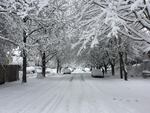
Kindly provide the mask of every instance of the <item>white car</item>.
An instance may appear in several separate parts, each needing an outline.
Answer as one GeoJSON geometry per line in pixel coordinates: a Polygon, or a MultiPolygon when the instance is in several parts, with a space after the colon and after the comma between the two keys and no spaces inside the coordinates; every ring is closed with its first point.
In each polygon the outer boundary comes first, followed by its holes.
{"type": "Polygon", "coordinates": [[[50,68],[46,68],[46,73],[51,73],[51,69],[50,68]]]}
{"type": "Polygon", "coordinates": [[[143,70],[142,72],[143,78],[145,78],[150,77],[150,71],[146,70],[143,70]]]}
{"type": "Polygon", "coordinates": [[[38,66],[35,67],[36,73],[42,73],[42,67],[38,66]]]}
{"type": "Polygon", "coordinates": [[[29,67],[27,67],[27,74],[30,74],[35,73],[35,67],[31,66],[29,67]]]}

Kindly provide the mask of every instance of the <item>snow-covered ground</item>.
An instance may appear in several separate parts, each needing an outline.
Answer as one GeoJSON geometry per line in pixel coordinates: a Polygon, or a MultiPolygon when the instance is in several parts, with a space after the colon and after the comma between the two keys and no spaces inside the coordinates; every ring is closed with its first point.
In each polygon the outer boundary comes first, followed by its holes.
{"type": "Polygon", "coordinates": [[[0,113],[150,113],[150,79],[130,79],[129,81],[125,81],[108,77],[102,79],[98,78],[91,78],[90,74],[84,73],[75,73],[70,75],[60,76],[55,77],[49,76],[47,78],[41,79],[33,78],[29,78],[27,84],[21,84],[20,80],[19,82],[8,83],[0,86],[0,113]]]}

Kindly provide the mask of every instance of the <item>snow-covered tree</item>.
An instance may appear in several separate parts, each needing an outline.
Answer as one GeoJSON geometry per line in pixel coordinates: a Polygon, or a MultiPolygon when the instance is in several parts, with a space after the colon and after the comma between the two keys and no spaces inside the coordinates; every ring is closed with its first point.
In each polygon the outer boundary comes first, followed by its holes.
{"type": "MultiPolygon", "coordinates": [[[[45,72],[46,62],[47,64],[49,60],[55,56],[57,56],[58,57],[65,45],[66,39],[66,26],[67,24],[65,14],[67,10],[67,2],[63,0],[62,1],[58,0],[53,0],[55,1],[49,1],[46,6],[42,7],[44,8],[39,11],[37,18],[33,19],[32,27],[34,28],[35,26],[34,22],[35,23],[39,26],[43,27],[42,29],[38,30],[39,31],[33,33],[30,37],[33,37],[28,41],[31,43],[30,45],[33,43],[37,44],[34,48],[34,50],[37,50],[41,59],[43,72],[43,76],[45,76],[45,72]]],[[[31,27],[29,28],[33,29],[31,27]]]]}
{"type": "MultiPolygon", "coordinates": [[[[123,50],[123,48],[126,48],[126,44],[124,44],[124,41],[130,39],[133,41],[138,41],[142,42],[150,43],[148,32],[149,32],[149,21],[150,23],[149,16],[149,10],[150,4],[149,6],[150,1],[146,0],[112,0],[114,1],[106,0],[84,0],[82,1],[73,3],[74,7],[72,7],[76,10],[72,11],[72,15],[76,15],[71,18],[74,25],[74,29],[75,29],[80,32],[79,33],[79,38],[75,44],[73,45],[81,45],[79,51],[85,49],[90,42],[91,48],[92,46],[98,44],[100,40],[101,41],[108,42],[108,40],[110,40],[115,37],[117,41],[118,49],[118,51],[123,62],[124,62],[122,58],[123,54],[121,54],[123,50]]],[[[124,72],[126,72],[125,66],[121,66],[124,68],[124,72]]]]}

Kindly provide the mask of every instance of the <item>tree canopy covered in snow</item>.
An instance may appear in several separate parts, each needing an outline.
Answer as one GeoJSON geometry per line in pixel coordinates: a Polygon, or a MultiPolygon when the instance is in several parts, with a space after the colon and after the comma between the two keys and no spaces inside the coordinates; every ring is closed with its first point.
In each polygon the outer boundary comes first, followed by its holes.
{"type": "Polygon", "coordinates": [[[129,61],[133,59],[141,59],[141,54],[144,48],[148,47],[150,43],[150,0],[0,0],[0,40],[2,51],[6,53],[17,47],[19,47],[22,56],[25,63],[27,58],[36,60],[35,55],[37,55],[42,61],[43,55],[46,55],[43,60],[43,62],[47,62],[53,58],[55,58],[56,62],[60,61],[62,65],[66,65],[65,63],[72,62],[66,60],[71,59],[70,55],[71,56],[75,56],[78,58],[72,57],[73,63],[75,59],[86,61],[95,65],[99,65],[103,66],[107,64],[111,64],[115,65],[122,58],[122,64],[125,72],[125,65],[128,64],[125,59],[129,61]]]}

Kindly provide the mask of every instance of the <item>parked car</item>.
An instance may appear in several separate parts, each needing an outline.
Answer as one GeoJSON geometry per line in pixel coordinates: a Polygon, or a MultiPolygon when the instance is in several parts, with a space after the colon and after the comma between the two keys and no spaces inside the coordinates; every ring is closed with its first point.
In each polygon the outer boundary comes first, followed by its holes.
{"type": "Polygon", "coordinates": [[[71,70],[68,68],[64,68],[62,71],[63,74],[71,74],[71,70]]]}
{"type": "Polygon", "coordinates": [[[51,69],[50,68],[46,68],[46,73],[51,73],[51,69]]]}
{"type": "Polygon", "coordinates": [[[35,73],[35,67],[31,66],[29,67],[27,67],[27,74],[31,74],[35,73]]]}
{"type": "Polygon", "coordinates": [[[144,78],[149,77],[150,77],[150,60],[144,60],[143,63],[143,68],[142,75],[144,78]]]}
{"type": "Polygon", "coordinates": [[[91,74],[92,77],[95,77],[104,78],[104,76],[101,70],[99,69],[92,69],[91,74]]]}
{"type": "Polygon", "coordinates": [[[36,66],[35,69],[36,73],[42,73],[42,67],[38,66],[36,66]]]}
{"type": "Polygon", "coordinates": [[[142,72],[143,78],[145,78],[150,77],[150,71],[146,70],[145,70],[143,71],[142,72]]]}

